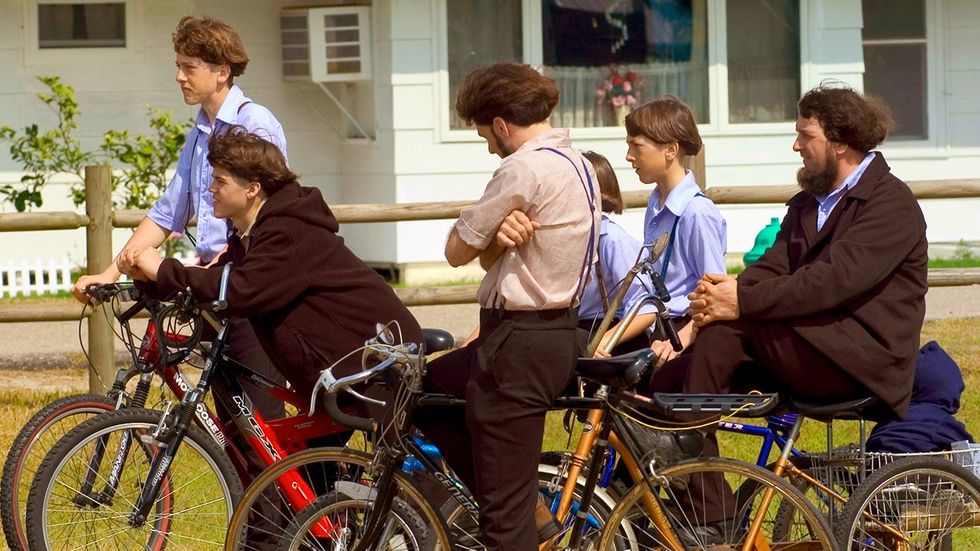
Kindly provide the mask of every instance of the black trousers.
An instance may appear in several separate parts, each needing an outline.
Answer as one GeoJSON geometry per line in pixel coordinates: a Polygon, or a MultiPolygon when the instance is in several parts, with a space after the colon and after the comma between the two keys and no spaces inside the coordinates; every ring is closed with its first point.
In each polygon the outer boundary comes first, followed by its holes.
{"type": "Polygon", "coordinates": [[[577,334],[577,316],[574,308],[533,312],[481,311],[479,337],[469,345],[430,362],[426,385],[429,390],[466,397],[465,416],[457,409],[428,407],[418,409],[413,420],[440,449],[456,473],[473,492],[480,507],[480,526],[486,548],[491,551],[534,551],[538,546],[534,516],[537,487],[537,471],[543,438],[546,413],[571,380],[582,343],[577,334]]]}
{"type": "MultiPolygon", "coordinates": [[[[795,332],[791,322],[775,322],[751,320],[734,320],[712,323],[699,329],[694,346],[658,371],[651,380],[649,392],[660,392],[711,393],[746,392],[751,390],[774,391],[817,401],[842,401],[871,395],[869,391],[795,332]]],[[[700,483],[701,477],[694,477],[690,486],[691,503],[685,505],[709,523],[732,517],[735,500],[732,491],[721,475],[707,477],[700,483]]],[[[710,427],[702,456],[718,456],[719,452],[715,431],[710,427]]]]}

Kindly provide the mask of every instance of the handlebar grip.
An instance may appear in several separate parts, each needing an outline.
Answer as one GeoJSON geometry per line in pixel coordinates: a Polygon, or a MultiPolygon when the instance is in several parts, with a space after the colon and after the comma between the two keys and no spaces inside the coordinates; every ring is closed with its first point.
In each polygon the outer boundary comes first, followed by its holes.
{"type": "Polygon", "coordinates": [[[680,352],[683,350],[683,346],[681,342],[678,334],[672,322],[669,318],[661,318],[661,322],[665,333],[672,347],[675,352],[680,352]]]}
{"type": "Polygon", "coordinates": [[[368,418],[360,417],[348,414],[342,411],[339,407],[337,401],[337,394],[333,393],[328,393],[325,398],[326,408],[328,413],[332,419],[342,424],[353,428],[357,430],[368,431],[374,430],[375,426],[375,420],[368,418]]]}
{"type": "Polygon", "coordinates": [[[665,303],[670,301],[671,297],[660,275],[656,273],[651,273],[650,277],[655,293],[658,299],[665,303]]]}

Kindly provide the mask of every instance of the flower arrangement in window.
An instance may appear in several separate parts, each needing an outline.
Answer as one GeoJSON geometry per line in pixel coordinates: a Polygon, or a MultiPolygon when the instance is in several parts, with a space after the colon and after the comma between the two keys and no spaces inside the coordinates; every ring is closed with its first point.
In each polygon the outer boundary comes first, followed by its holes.
{"type": "Polygon", "coordinates": [[[634,71],[621,71],[617,65],[609,65],[607,77],[595,88],[596,102],[601,106],[609,106],[614,116],[616,126],[623,126],[627,115],[638,101],[640,90],[642,86],[642,79],[634,71]]]}

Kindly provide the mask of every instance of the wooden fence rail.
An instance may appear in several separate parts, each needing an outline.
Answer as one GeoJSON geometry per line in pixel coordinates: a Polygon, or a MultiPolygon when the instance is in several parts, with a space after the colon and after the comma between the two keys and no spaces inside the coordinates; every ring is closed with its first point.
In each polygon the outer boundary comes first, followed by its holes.
{"type": "MultiPolygon", "coordinates": [[[[113,228],[134,228],[145,217],[145,210],[111,210],[109,166],[91,166],[86,168],[86,214],[71,212],[19,213],[0,214],[0,232],[87,229],[87,269],[90,274],[101,271],[112,259],[111,232],[113,228]]],[[[331,205],[332,210],[340,223],[368,223],[452,219],[457,217],[462,209],[473,203],[468,201],[394,204],[363,204],[331,205]]],[[[799,190],[797,186],[714,186],[705,189],[705,194],[717,204],[760,204],[783,203],[799,190]]],[[[398,296],[408,306],[475,303],[477,285],[437,288],[415,288],[395,289],[398,296]]],[[[0,311],[0,322],[34,322],[78,320],[82,310],[80,305],[26,305],[6,305],[0,311]]],[[[102,321],[89,320],[89,355],[105,380],[113,380],[113,345],[111,329],[105,321],[106,311],[96,308],[96,314],[102,321]]],[[[908,183],[918,199],[980,198],[980,179],[959,179],[955,180],[913,181],[908,183]]],[[[980,269],[943,269],[929,271],[929,286],[954,286],[980,283],[980,269]]],[[[645,207],[649,193],[648,189],[623,193],[626,208],[645,207]]],[[[94,373],[89,379],[92,392],[104,392],[94,373]]]]}

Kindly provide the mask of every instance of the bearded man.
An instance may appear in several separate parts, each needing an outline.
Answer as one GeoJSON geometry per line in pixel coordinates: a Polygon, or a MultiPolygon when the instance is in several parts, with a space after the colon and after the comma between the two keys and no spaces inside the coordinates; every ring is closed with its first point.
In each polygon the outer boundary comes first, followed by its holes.
{"type": "MultiPolygon", "coordinates": [[[[871,396],[876,397],[878,417],[902,417],[909,405],[927,288],[927,258],[926,223],[915,197],[906,184],[892,174],[881,153],[871,150],[883,141],[893,122],[888,109],[879,100],[842,87],[819,87],[806,93],[799,101],[794,148],[804,160],[797,179],[803,191],[791,198],[774,245],[757,261],[736,278],[722,274],[706,274],[691,295],[691,314],[698,331],[694,350],[665,365],[652,382],[651,391],[683,391],[689,393],[723,393],[761,388],[812,402],[838,402],[871,396]]],[[[711,522],[725,519],[724,498],[734,502],[723,480],[704,489],[703,516],[711,522]]],[[[714,435],[707,436],[704,455],[718,454],[714,435]]]]}

